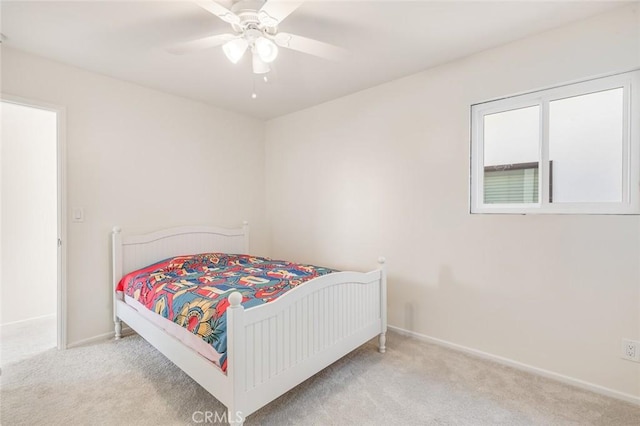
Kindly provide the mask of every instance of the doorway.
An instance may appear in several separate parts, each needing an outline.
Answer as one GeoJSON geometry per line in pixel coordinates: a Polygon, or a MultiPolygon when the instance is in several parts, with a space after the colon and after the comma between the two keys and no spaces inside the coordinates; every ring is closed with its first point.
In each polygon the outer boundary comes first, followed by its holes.
{"type": "Polygon", "coordinates": [[[64,271],[64,251],[62,246],[64,231],[64,166],[63,109],[9,97],[3,95],[0,105],[2,145],[0,151],[0,327],[0,337],[2,341],[2,352],[0,358],[2,365],[23,360],[52,347],[65,348],[64,271]]]}

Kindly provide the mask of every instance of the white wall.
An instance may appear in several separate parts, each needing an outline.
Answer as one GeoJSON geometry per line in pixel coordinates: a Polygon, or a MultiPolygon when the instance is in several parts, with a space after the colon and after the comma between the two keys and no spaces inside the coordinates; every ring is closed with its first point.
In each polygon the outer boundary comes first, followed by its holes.
{"type": "Polygon", "coordinates": [[[640,216],[513,215],[469,215],[469,140],[470,104],[592,76],[640,66],[640,19],[636,5],[481,53],[430,70],[268,122],[266,129],[267,208],[273,256],[346,268],[370,269],[381,254],[389,260],[389,324],[598,385],[634,398],[640,397],[640,364],[620,359],[622,337],[640,339],[640,216]]]}
{"type": "Polygon", "coordinates": [[[73,223],[68,216],[68,283],[68,342],[72,343],[111,331],[110,231],[113,225],[120,225],[124,230],[149,231],[163,227],[193,224],[214,224],[222,226],[239,226],[246,218],[253,226],[251,242],[254,253],[264,253],[266,249],[264,213],[264,123],[195,102],[64,65],[39,57],[2,47],[2,92],[66,107],[67,125],[67,191],[69,216],[73,207],[84,207],[85,219],[84,223],[73,223]]]}
{"type": "Polygon", "coordinates": [[[10,103],[1,102],[2,136],[1,148],[2,152],[2,185],[0,195],[2,199],[2,274],[0,280],[1,315],[0,325],[55,314],[57,303],[57,261],[56,141],[56,113],[49,111],[36,109],[10,103]]]}

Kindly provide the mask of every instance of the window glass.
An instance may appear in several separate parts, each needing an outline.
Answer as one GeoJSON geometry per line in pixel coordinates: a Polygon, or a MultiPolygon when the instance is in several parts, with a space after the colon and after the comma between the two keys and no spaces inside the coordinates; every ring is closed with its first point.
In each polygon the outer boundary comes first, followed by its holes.
{"type": "Polygon", "coordinates": [[[623,88],[609,90],[556,100],[549,102],[549,158],[551,162],[551,195],[549,201],[554,203],[571,202],[621,202],[623,198],[623,88]]]}
{"type": "Polygon", "coordinates": [[[538,166],[539,159],[540,121],[540,106],[528,107],[484,115],[484,202],[488,204],[510,204],[537,203],[539,199],[538,166]]]}

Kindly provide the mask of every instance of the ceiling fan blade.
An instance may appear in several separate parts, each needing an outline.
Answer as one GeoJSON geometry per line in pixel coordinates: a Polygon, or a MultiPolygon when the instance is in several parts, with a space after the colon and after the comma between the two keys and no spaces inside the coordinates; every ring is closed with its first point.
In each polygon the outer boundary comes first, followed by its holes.
{"type": "Polygon", "coordinates": [[[349,52],[345,49],[323,42],[297,35],[286,33],[277,33],[274,38],[274,42],[279,46],[309,54],[333,61],[341,61],[346,59],[350,56],[349,52]]]}
{"type": "Polygon", "coordinates": [[[220,34],[218,35],[210,36],[186,42],[176,44],[169,46],[166,50],[174,54],[183,54],[202,50],[218,46],[239,37],[237,35],[229,34],[220,34]]]}
{"type": "Polygon", "coordinates": [[[258,13],[258,18],[262,24],[270,27],[274,27],[281,23],[281,22],[301,5],[304,3],[304,0],[287,0],[283,1],[275,0],[267,0],[263,7],[262,7],[258,13]]]}
{"type": "Polygon", "coordinates": [[[204,9],[215,15],[224,21],[233,24],[239,24],[240,20],[239,16],[232,12],[227,8],[212,0],[201,0],[194,2],[198,5],[204,9]]]}

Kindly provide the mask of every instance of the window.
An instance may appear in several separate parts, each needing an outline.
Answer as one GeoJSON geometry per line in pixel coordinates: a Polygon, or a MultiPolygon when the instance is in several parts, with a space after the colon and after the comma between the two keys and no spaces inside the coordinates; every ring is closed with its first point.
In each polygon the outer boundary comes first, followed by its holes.
{"type": "Polygon", "coordinates": [[[636,71],[478,104],[472,106],[471,189],[471,213],[541,213],[640,214],[640,72],[636,71]]]}

